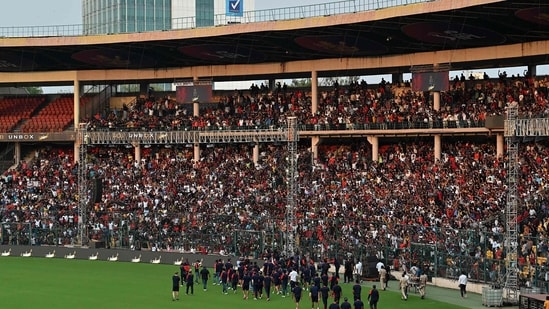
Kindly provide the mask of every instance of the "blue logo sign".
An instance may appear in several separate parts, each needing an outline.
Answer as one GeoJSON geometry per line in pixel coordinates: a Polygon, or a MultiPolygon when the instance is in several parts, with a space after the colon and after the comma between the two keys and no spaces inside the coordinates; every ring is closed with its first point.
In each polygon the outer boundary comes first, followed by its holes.
{"type": "Polygon", "coordinates": [[[226,15],[229,16],[243,16],[243,0],[227,0],[227,8],[226,15]]]}

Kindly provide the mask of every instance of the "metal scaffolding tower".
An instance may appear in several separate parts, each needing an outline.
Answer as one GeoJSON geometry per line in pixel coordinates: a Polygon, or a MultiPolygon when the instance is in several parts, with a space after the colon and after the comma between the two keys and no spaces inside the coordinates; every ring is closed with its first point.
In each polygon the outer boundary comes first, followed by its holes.
{"type": "Polygon", "coordinates": [[[536,137],[549,136],[549,119],[543,118],[518,119],[518,106],[515,102],[507,108],[507,119],[505,120],[504,131],[507,146],[508,164],[508,173],[507,177],[508,189],[505,213],[505,217],[506,227],[504,243],[506,254],[505,282],[503,286],[503,291],[502,295],[504,303],[513,304],[518,304],[519,297],[518,276],[518,248],[519,242],[518,238],[519,232],[517,229],[518,224],[517,219],[517,205],[519,201],[517,188],[519,161],[519,147],[520,139],[526,137],[536,137]]]}
{"type": "Polygon", "coordinates": [[[78,130],[78,136],[77,141],[79,149],[78,170],[78,240],[78,244],[83,246],[88,244],[86,227],[87,221],[87,209],[89,197],[88,194],[88,187],[87,185],[88,181],[86,171],[86,148],[88,140],[87,131],[87,124],[80,124],[78,130]]]}
{"type": "Polygon", "coordinates": [[[518,242],[517,221],[517,191],[518,147],[518,139],[516,134],[518,107],[515,105],[508,108],[507,120],[505,124],[505,136],[507,145],[508,165],[508,173],[507,177],[508,189],[507,200],[505,212],[505,216],[506,228],[504,244],[506,253],[507,263],[505,275],[505,279],[504,290],[502,294],[503,298],[509,303],[518,303],[518,294],[517,247],[518,242]]]}
{"type": "Polygon", "coordinates": [[[286,225],[286,243],[285,252],[287,257],[290,257],[297,253],[296,251],[296,231],[297,225],[295,213],[297,192],[296,178],[298,174],[297,169],[297,162],[298,158],[297,151],[298,131],[297,126],[297,117],[289,117],[288,120],[287,137],[288,147],[287,170],[286,169],[287,177],[287,201],[285,217],[286,225]]]}

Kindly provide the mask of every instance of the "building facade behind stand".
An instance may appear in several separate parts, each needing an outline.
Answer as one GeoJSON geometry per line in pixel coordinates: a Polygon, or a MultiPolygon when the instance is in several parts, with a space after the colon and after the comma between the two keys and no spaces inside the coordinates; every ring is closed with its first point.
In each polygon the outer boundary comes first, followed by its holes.
{"type": "MultiPolygon", "coordinates": [[[[131,0],[116,1],[112,0],[105,1],[83,0],[83,7],[82,17],[85,35],[128,33],[201,27],[209,27],[218,25],[226,19],[217,19],[215,15],[225,15],[227,10],[227,1],[223,0],[147,0],[143,1],[131,0]]],[[[239,12],[254,11],[255,0],[240,1],[239,12]]],[[[233,15],[231,22],[240,22],[241,18],[240,13],[233,15]]]]}

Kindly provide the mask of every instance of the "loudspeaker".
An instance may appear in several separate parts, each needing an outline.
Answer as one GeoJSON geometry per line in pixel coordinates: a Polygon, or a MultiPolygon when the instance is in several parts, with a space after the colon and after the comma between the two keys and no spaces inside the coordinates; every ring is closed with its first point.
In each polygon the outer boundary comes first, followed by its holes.
{"type": "Polygon", "coordinates": [[[491,129],[499,129],[504,127],[504,116],[502,115],[489,115],[491,116],[486,116],[485,125],[486,128],[491,129]]]}
{"type": "Polygon", "coordinates": [[[375,256],[368,256],[366,259],[368,263],[372,263],[377,264],[377,262],[380,260],[375,256]]]}
{"type": "Polygon", "coordinates": [[[367,267],[366,272],[366,277],[369,278],[374,278],[378,277],[378,272],[376,267],[374,266],[369,266],[371,267],[367,267]]]}
{"type": "Polygon", "coordinates": [[[98,178],[94,180],[93,191],[92,190],[93,195],[93,199],[94,203],[98,203],[101,202],[102,192],[102,180],[98,178]]]}

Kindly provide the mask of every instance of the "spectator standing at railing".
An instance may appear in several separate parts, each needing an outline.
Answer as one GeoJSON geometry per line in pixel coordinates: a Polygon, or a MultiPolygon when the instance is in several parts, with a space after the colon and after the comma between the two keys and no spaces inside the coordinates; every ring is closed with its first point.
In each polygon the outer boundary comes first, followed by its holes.
{"type": "Polygon", "coordinates": [[[462,271],[460,276],[458,278],[458,282],[460,290],[460,294],[462,298],[467,298],[467,293],[466,288],[468,281],[467,275],[465,271],[462,271]]]}

